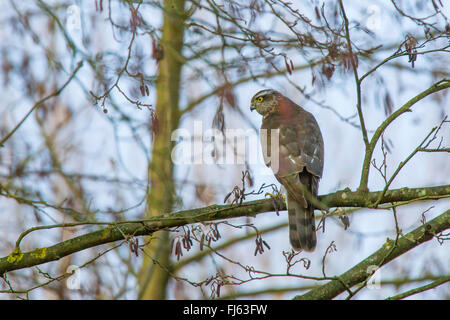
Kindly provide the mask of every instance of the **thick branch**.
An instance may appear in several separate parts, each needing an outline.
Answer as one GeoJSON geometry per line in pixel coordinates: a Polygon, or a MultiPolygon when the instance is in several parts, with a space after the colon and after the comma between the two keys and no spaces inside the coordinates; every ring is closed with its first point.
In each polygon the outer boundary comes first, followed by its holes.
{"type": "MultiPolygon", "coordinates": [[[[151,234],[159,230],[200,222],[213,221],[248,216],[255,216],[260,213],[274,211],[273,202],[269,199],[245,202],[241,205],[214,205],[202,208],[187,210],[155,217],[150,219],[117,223],[110,223],[108,227],[64,241],[49,247],[39,248],[31,252],[23,253],[18,249],[6,257],[0,258],[0,275],[10,271],[29,267],[57,260],[68,255],[96,246],[124,239],[125,235],[139,236],[151,234]]],[[[405,202],[446,198],[450,197],[450,185],[410,189],[406,188],[387,191],[380,203],[405,202]]],[[[365,207],[377,200],[381,191],[364,194],[348,189],[319,197],[317,199],[329,207],[365,207]]],[[[285,210],[284,202],[282,207],[277,209],[285,210]]]]}
{"type": "Polygon", "coordinates": [[[450,228],[450,209],[436,218],[399,238],[396,245],[393,240],[386,243],[377,251],[337,278],[340,280],[333,280],[300,296],[296,296],[294,299],[317,300],[326,300],[331,299],[355,285],[365,281],[371,274],[368,273],[369,270],[373,270],[371,266],[381,267],[401,255],[421,244],[432,239],[437,234],[449,228],[450,228]],[[347,284],[344,287],[343,283],[347,284]]]}
{"type": "MultiPolygon", "coordinates": [[[[221,300],[227,300],[239,298],[254,297],[259,295],[270,294],[280,294],[292,292],[297,292],[301,291],[310,290],[318,287],[318,284],[309,284],[311,285],[306,285],[295,287],[290,286],[286,287],[274,287],[254,290],[250,291],[234,292],[227,295],[224,295],[219,298],[221,300]]],[[[378,283],[382,286],[386,286],[391,285],[397,287],[413,283],[421,282],[429,280],[434,280],[441,281],[445,278],[450,278],[450,276],[434,275],[427,275],[417,278],[409,278],[407,277],[388,280],[383,280],[378,283]]]]}

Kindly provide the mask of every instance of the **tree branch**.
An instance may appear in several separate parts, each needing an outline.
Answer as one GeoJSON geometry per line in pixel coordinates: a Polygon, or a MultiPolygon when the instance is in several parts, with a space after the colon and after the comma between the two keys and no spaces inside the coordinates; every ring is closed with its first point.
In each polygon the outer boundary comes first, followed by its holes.
{"type": "Polygon", "coordinates": [[[437,234],[449,228],[450,228],[450,210],[448,210],[429,222],[420,226],[406,235],[399,238],[395,245],[393,240],[387,242],[377,251],[349,270],[338,277],[339,280],[333,280],[300,296],[297,296],[293,299],[299,299],[306,300],[311,299],[316,300],[331,299],[355,285],[367,280],[372,275],[367,271],[372,270],[371,266],[375,266],[378,268],[388,263],[394,259],[421,244],[432,239],[437,234]],[[347,284],[344,287],[343,283],[347,284]]]}
{"type": "Polygon", "coordinates": [[[385,300],[396,300],[403,299],[409,296],[435,288],[438,286],[450,281],[450,276],[446,276],[440,278],[433,282],[427,285],[419,287],[391,297],[390,297],[385,300]]]}
{"type": "Polygon", "coordinates": [[[347,47],[350,55],[350,60],[352,67],[354,75],[356,88],[357,98],[357,105],[356,105],[362,133],[363,139],[364,144],[367,150],[369,143],[364,117],[362,110],[361,85],[361,83],[359,79],[357,61],[357,56],[353,52],[349,29],[349,23],[344,7],[342,0],[339,0],[339,4],[344,22],[345,32],[345,38],[347,43],[347,47]]]}
{"type": "MultiPolygon", "coordinates": [[[[133,221],[115,222],[110,223],[104,222],[97,224],[109,224],[105,228],[61,242],[49,247],[38,248],[30,252],[22,253],[18,247],[9,255],[0,259],[0,275],[10,271],[21,269],[57,260],[68,255],[96,246],[124,239],[127,236],[138,236],[149,235],[159,230],[182,226],[194,223],[212,221],[249,216],[255,216],[260,213],[275,211],[274,204],[271,199],[265,199],[246,202],[240,205],[213,205],[201,208],[181,211],[174,213],[165,214],[149,219],[133,221]]],[[[410,189],[406,188],[391,190],[387,191],[380,203],[405,202],[446,198],[450,197],[450,185],[433,187],[415,188],[410,189]]],[[[317,197],[319,201],[330,207],[365,207],[377,200],[382,191],[369,193],[364,195],[358,192],[353,192],[348,188],[337,192],[317,197]]],[[[286,210],[284,202],[279,210],[286,210]]]]}
{"type": "MultiPolygon", "coordinates": [[[[265,294],[281,294],[291,292],[295,292],[309,290],[319,287],[317,284],[310,284],[312,285],[307,285],[295,287],[274,287],[250,291],[246,291],[236,292],[221,296],[219,299],[222,300],[227,300],[239,298],[252,297],[265,294]]],[[[437,280],[438,281],[450,276],[434,275],[426,275],[426,276],[415,278],[399,278],[388,280],[383,280],[378,283],[382,286],[391,285],[397,287],[408,284],[420,282],[437,280]]]]}
{"type": "Polygon", "coordinates": [[[81,60],[70,76],[62,86],[57,90],[35,103],[33,106],[19,123],[15,126],[13,130],[8,133],[0,142],[0,147],[2,147],[7,140],[12,136],[25,121],[33,111],[34,111],[39,107],[45,102],[51,98],[57,96],[62,92],[75,76],[76,74],[84,64],[81,60]]]}
{"type": "Polygon", "coordinates": [[[450,88],[450,79],[444,79],[434,84],[427,89],[423,91],[411,99],[407,102],[401,107],[390,115],[376,130],[374,134],[366,151],[363,163],[363,167],[359,189],[366,190],[367,188],[368,181],[371,161],[374,150],[377,143],[382,134],[389,125],[396,119],[401,115],[406,112],[410,112],[412,110],[410,108],[416,103],[433,93],[450,88]]]}

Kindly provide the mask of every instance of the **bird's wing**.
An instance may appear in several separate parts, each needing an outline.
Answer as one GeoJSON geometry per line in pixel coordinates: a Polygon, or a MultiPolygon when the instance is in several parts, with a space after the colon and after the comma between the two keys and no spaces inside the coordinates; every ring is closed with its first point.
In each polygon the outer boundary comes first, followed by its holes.
{"type": "Polygon", "coordinates": [[[285,157],[294,165],[287,166],[285,171],[279,173],[282,175],[288,175],[297,172],[302,172],[305,167],[309,172],[319,178],[322,176],[324,155],[324,150],[323,139],[318,125],[314,117],[308,112],[300,108],[296,114],[285,122],[280,124],[280,158],[285,157]]]}
{"type": "MultiPolygon", "coordinates": [[[[317,195],[319,178],[322,176],[324,155],[323,139],[317,123],[312,114],[295,105],[288,110],[296,110],[290,113],[288,118],[282,114],[265,118],[262,128],[268,129],[279,129],[279,138],[278,151],[271,142],[265,144],[271,149],[269,161],[265,164],[270,165],[278,181],[283,185],[287,192],[287,201],[289,217],[290,242],[294,249],[312,251],[316,245],[314,213],[314,206],[306,199],[305,194],[309,193],[313,196],[317,195]]],[[[284,103],[294,103],[290,101],[284,103]]]]}

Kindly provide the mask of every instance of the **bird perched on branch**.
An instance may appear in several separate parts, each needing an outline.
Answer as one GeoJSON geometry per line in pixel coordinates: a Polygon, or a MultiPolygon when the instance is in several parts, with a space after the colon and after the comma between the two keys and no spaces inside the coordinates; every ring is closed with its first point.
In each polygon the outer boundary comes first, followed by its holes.
{"type": "Polygon", "coordinates": [[[316,199],[319,180],[322,176],[324,160],[324,146],[321,131],[313,115],[280,93],[271,89],[260,91],[253,96],[250,109],[255,110],[263,116],[260,136],[265,164],[272,169],[276,178],[286,190],[287,197],[286,201],[288,210],[290,243],[295,250],[313,251],[316,245],[316,238],[314,212],[315,207],[313,203],[319,203],[316,199]]]}

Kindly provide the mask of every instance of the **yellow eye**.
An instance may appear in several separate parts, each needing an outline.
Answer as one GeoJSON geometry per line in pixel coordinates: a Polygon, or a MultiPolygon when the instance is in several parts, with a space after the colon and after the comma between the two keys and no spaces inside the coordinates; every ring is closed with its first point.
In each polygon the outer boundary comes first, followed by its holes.
{"type": "Polygon", "coordinates": [[[264,100],[263,97],[258,97],[257,100],[258,102],[262,102],[264,100]]]}

